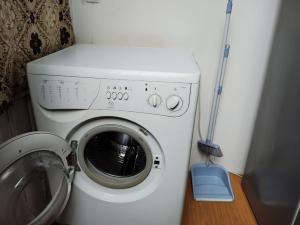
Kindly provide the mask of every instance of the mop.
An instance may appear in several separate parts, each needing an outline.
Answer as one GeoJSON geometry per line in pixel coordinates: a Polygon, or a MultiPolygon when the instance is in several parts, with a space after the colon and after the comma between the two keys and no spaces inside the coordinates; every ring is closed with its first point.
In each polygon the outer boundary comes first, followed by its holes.
{"type": "Polygon", "coordinates": [[[218,69],[217,77],[214,91],[214,95],[211,110],[210,116],[207,136],[206,140],[201,139],[198,143],[198,149],[210,157],[210,156],[219,157],[223,156],[220,146],[214,143],[213,144],[213,140],[215,129],[216,123],[222,91],[223,87],[223,83],[228,59],[230,49],[230,45],[228,43],[228,34],[230,23],[230,19],[233,5],[232,0],[228,0],[226,11],[226,19],[225,24],[223,41],[221,54],[219,62],[218,69]]]}
{"type": "Polygon", "coordinates": [[[234,200],[234,195],[228,171],[223,167],[214,163],[211,159],[210,156],[218,157],[222,157],[223,154],[219,145],[213,143],[213,140],[217,117],[222,90],[227,61],[229,54],[230,46],[228,43],[228,34],[230,19],[232,8],[232,0],[228,0],[226,12],[226,18],[223,42],[222,49],[222,53],[220,59],[213,100],[209,124],[207,137],[205,141],[203,141],[199,126],[199,133],[201,141],[198,142],[198,147],[200,151],[206,154],[208,159],[206,163],[200,163],[192,165],[191,169],[193,190],[193,195],[195,200],[200,201],[229,202],[234,200]]]}

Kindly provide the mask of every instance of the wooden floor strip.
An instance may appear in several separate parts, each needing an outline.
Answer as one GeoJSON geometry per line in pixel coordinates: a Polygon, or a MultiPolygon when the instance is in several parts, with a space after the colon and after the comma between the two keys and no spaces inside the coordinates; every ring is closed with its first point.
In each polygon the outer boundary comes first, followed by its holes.
{"type": "Polygon", "coordinates": [[[258,225],[244,193],[241,186],[241,178],[235,175],[231,175],[231,180],[235,196],[234,202],[227,203],[219,202],[201,202],[193,200],[191,178],[189,178],[186,194],[182,225],[258,225]]]}

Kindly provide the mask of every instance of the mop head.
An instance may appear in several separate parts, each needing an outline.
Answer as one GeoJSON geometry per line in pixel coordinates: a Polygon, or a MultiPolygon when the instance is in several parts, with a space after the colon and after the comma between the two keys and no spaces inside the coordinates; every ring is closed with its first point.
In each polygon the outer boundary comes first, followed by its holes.
{"type": "Polygon", "coordinates": [[[221,150],[220,146],[212,143],[202,142],[204,141],[198,141],[198,149],[202,152],[208,155],[211,155],[217,157],[222,157],[223,155],[222,151],[221,150]]]}

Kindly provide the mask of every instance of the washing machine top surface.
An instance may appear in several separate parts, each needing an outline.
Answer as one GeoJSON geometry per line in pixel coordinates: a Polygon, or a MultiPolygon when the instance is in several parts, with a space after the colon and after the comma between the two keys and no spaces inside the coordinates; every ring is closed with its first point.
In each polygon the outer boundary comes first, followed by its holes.
{"type": "Polygon", "coordinates": [[[78,44],[65,49],[36,60],[31,62],[27,66],[27,71],[29,74],[60,75],[66,76],[87,77],[114,79],[143,80],[154,81],[176,82],[193,83],[198,83],[200,73],[199,69],[191,52],[187,50],[181,49],[154,48],[136,47],[120,47],[104,46],[88,44],[78,44]]]}

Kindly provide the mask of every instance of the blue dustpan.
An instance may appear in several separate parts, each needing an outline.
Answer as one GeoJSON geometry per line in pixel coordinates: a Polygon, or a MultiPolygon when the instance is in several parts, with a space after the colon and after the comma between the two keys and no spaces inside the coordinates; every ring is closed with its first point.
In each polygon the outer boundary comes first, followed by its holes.
{"type": "Polygon", "coordinates": [[[193,190],[193,195],[195,200],[200,201],[211,201],[226,202],[230,202],[234,200],[234,193],[233,193],[229,175],[228,171],[220,165],[212,164],[198,163],[200,164],[194,164],[191,169],[192,176],[193,190]]]}

